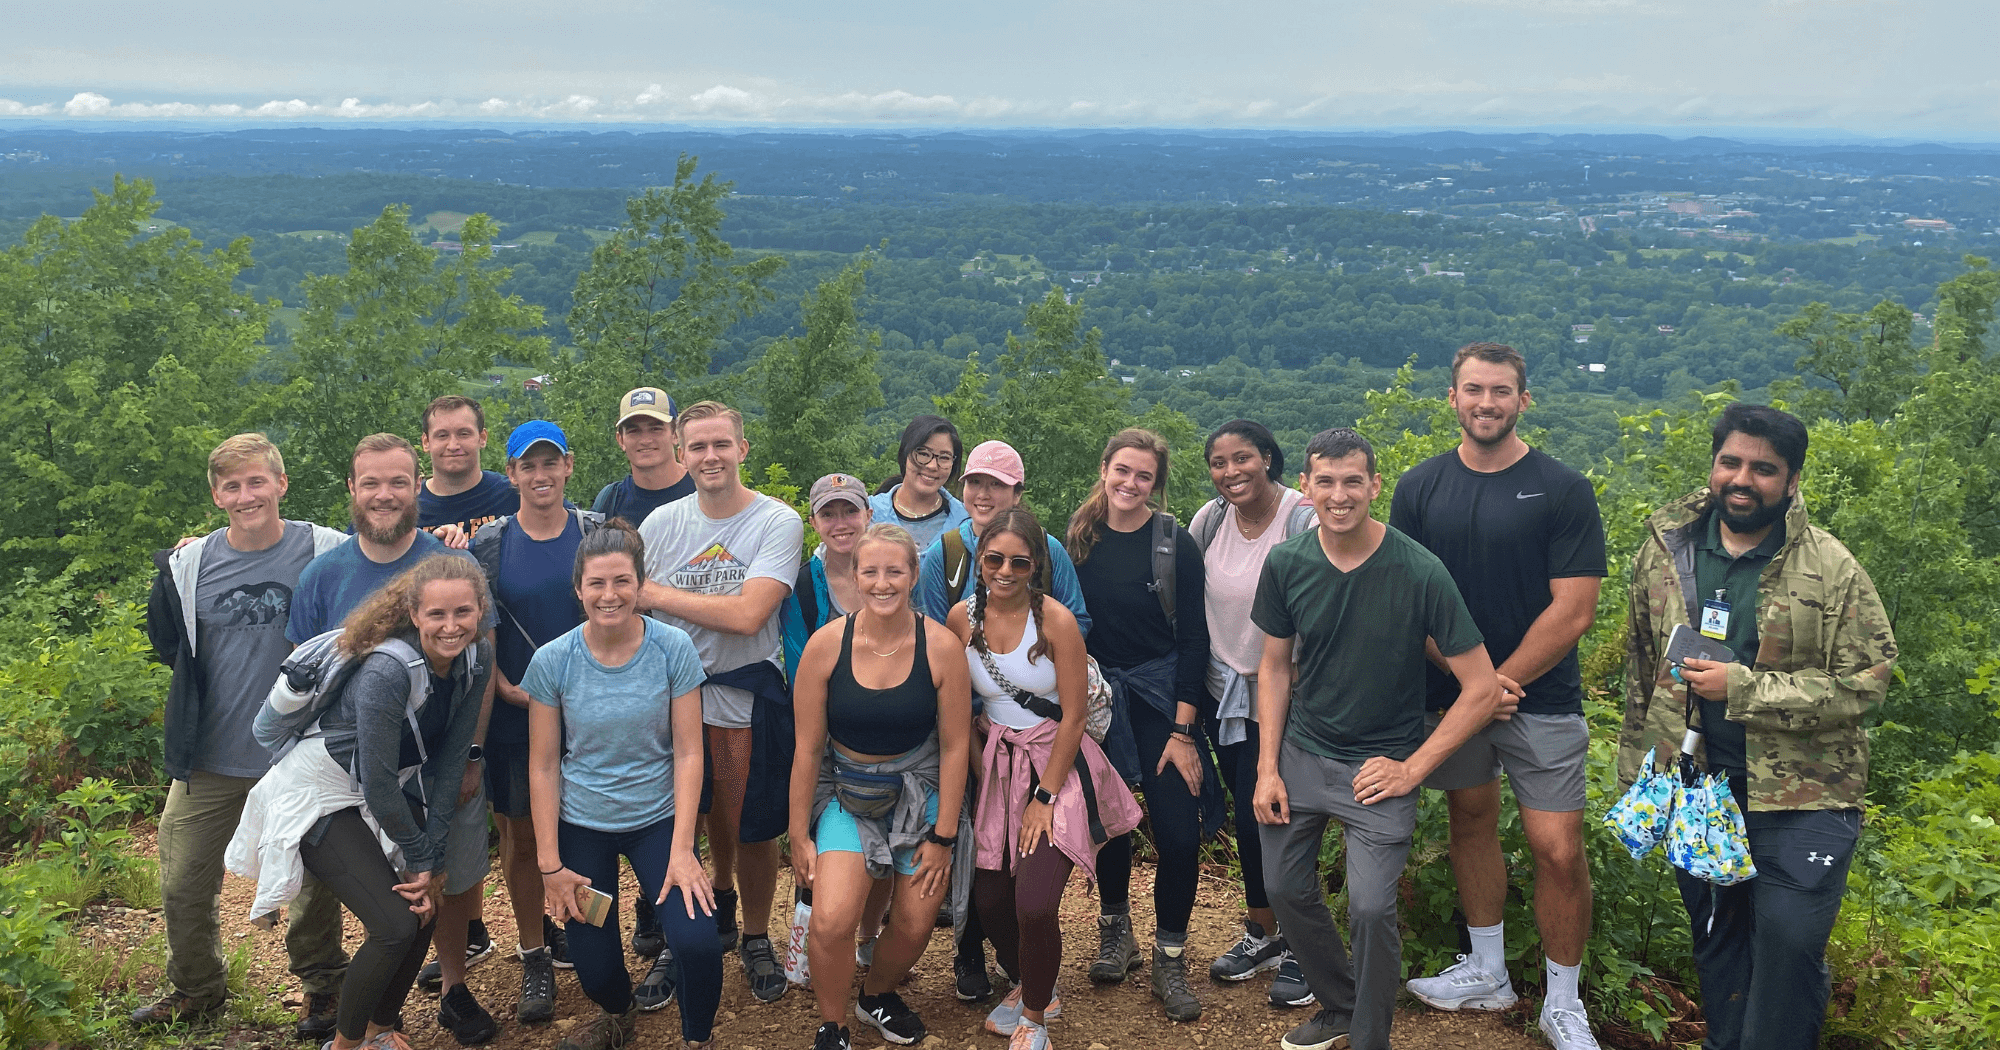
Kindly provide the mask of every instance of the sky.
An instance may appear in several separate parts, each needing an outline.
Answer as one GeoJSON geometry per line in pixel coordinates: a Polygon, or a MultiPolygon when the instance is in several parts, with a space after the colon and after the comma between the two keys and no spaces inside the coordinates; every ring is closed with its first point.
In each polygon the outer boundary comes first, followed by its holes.
{"type": "Polygon", "coordinates": [[[1277,129],[1627,127],[1693,134],[1716,128],[1846,132],[1889,138],[2000,141],[2000,70],[1989,57],[2000,19],[1994,0],[1263,0],[1253,3],[1177,0],[1007,0],[1003,2],[583,0],[100,0],[87,4],[10,0],[0,41],[0,122],[210,121],[222,124],[375,122],[768,124],[786,126],[1147,127],[1277,129]]]}

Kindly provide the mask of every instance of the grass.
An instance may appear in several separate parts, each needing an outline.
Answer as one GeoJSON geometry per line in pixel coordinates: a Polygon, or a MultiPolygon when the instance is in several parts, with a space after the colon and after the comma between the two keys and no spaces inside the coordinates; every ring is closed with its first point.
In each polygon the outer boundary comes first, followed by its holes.
{"type": "Polygon", "coordinates": [[[469,217],[469,213],[441,210],[432,212],[418,220],[436,229],[441,233],[457,233],[469,217]]]}
{"type": "Polygon", "coordinates": [[[1857,233],[1845,237],[1829,238],[1822,239],[1821,243],[1855,246],[1872,243],[1880,239],[1879,235],[1863,233],[1857,233]]]}

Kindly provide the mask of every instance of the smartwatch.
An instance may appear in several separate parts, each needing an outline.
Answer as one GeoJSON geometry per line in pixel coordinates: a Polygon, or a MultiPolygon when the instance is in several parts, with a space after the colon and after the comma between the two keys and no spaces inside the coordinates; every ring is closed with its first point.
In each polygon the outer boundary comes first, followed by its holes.
{"type": "Polygon", "coordinates": [[[1050,792],[1044,787],[1038,784],[1031,794],[1031,798],[1035,801],[1047,805],[1053,805],[1056,798],[1055,794],[1050,792]]]}
{"type": "Polygon", "coordinates": [[[1196,724],[1191,722],[1185,723],[1174,723],[1172,729],[1173,733],[1186,736],[1191,740],[1195,738],[1198,728],[1196,724]]]}
{"type": "Polygon", "coordinates": [[[468,763],[483,761],[483,748],[478,744],[471,744],[468,750],[467,757],[468,763]]]}
{"type": "Polygon", "coordinates": [[[930,843],[942,846],[948,849],[954,848],[958,840],[956,836],[948,838],[938,835],[934,827],[924,833],[924,840],[930,843]]]}

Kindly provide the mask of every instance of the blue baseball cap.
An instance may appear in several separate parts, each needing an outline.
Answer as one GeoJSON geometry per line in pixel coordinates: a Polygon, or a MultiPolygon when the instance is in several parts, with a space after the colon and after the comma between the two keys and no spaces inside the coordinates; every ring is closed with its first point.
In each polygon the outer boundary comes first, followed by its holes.
{"type": "Polygon", "coordinates": [[[510,460],[519,458],[537,443],[546,442],[552,445],[562,454],[569,454],[570,450],[565,434],[559,426],[546,420],[530,420],[514,428],[509,435],[505,452],[510,460]]]}

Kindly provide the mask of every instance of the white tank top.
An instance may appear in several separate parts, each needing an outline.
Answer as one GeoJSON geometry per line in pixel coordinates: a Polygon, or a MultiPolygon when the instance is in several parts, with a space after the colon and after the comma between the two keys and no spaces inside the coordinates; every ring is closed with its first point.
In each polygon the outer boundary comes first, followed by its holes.
{"type": "MultiPolygon", "coordinates": [[[[1022,639],[1010,653],[991,652],[991,658],[1001,673],[1016,688],[1054,700],[1057,694],[1056,671],[1052,660],[1045,654],[1030,662],[1026,655],[1034,646],[1038,637],[1033,616],[1026,617],[1022,639]]],[[[980,653],[969,645],[966,650],[972,689],[983,701],[985,714],[994,723],[1016,729],[1031,728],[1045,719],[1023,707],[996,683],[986,669],[980,653]]]]}

